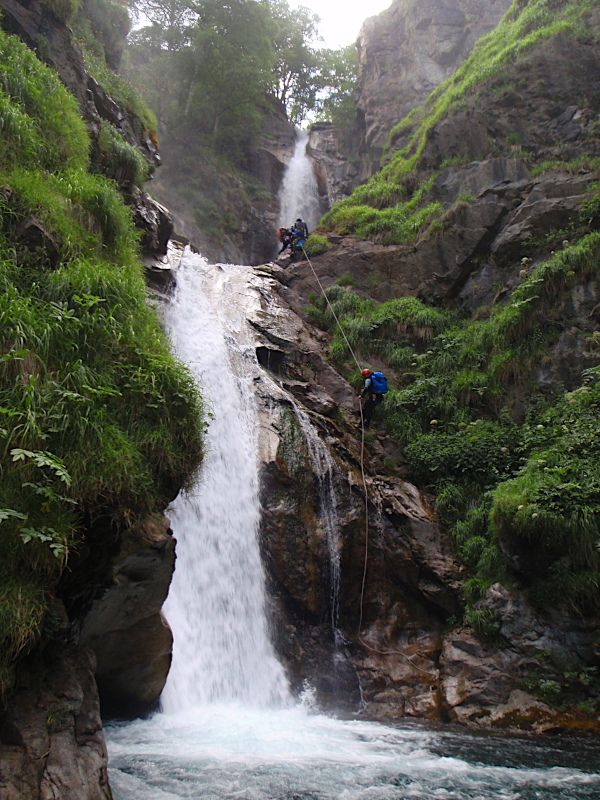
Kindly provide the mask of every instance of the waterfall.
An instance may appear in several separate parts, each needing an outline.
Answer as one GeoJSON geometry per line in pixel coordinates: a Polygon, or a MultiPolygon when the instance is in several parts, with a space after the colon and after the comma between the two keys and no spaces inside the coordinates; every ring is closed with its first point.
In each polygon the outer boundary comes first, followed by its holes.
{"type": "Polygon", "coordinates": [[[313,170],[311,161],[306,152],[308,141],[308,131],[298,131],[294,152],[291,160],[284,175],[279,195],[279,201],[280,209],[278,227],[289,227],[297,218],[301,218],[307,222],[310,231],[316,226],[319,221],[321,214],[317,183],[313,170]]]}
{"type": "Polygon", "coordinates": [[[288,701],[287,682],[269,641],[264,609],[264,580],[257,539],[260,511],[259,498],[255,408],[247,359],[249,355],[225,329],[202,289],[207,263],[202,257],[188,257],[179,271],[176,295],[166,311],[166,321],[179,356],[189,364],[198,377],[210,417],[200,483],[189,496],[177,499],[170,516],[177,543],[177,558],[175,574],[164,610],[174,634],[173,663],[162,698],[163,709],[168,712],[215,703],[239,702],[257,706],[282,705],[288,701]]]}

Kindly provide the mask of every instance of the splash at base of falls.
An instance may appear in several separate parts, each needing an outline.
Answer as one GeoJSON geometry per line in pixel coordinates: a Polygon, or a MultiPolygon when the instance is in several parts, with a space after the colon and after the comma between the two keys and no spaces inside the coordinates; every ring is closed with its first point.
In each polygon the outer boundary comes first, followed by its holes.
{"type": "Polygon", "coordinates": [[[393,727],[361,721],[343,721],[309,713],[302,707],[276,711],[254,710],[230,704],[174,715],[158,715],[152,719],[107,730],[111,766],[110,778],[115,800],[175,800],[197,798],[205,800],[451,800],[567,800],[594,800],[600,796],[600,775],[588,772],[597,755],[591,743],[584,747],[580,741],[563,752],[540,740],[472,736],[465,733],[430,731],[418,726],[393,727]]]}

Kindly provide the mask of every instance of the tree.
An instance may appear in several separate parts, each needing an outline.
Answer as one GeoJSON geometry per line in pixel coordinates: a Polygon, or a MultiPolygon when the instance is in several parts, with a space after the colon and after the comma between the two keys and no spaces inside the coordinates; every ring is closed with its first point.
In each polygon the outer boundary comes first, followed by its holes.
{"type": "Polygon", "coordinates": [[[318,80],[320,89],[317,99],[318,119],[324,121],[330,121],[340,128],[348,127],[354,121],[355,115],[354,95],[358,73],[358,57],[355,45],[351,44],[346,47],[335,50],[323,50],[319,53],[321,59],[318,80]]]}
{"type": "Polygon", "coordinates": [[[189,0],[136,0],[131,5],[138,17],[143,17],[163,32],[163,42],[169,51],[182,48],[188,41],[185,32],[195,21],[197,16],[194,3],[189,0]]]}
{"type": "Polygon", "coordinates": [[[356,71],[349,53],[317,49],[313,46],[318,40],[318,16],[304,6],[293,10],[285,0],[175,0],[138,0],[137,8],[151,23],[131,35],[131,65],[147,88],[148,99],[164,125],[192,125],[195,134],[218,153],[236,152],[257,133],[266,99],[271,93],[286,106],[288,117],[298,123],[312,110],[320,107],[323,113],[332,114],[348,93],[347,84],[356,71]]]}
{"type": "Polygon", "coordinates": [[[320,63],[319,52],[311,46],[320,39],[318,32],[319,17],[307,8],[302,6],[291,10],[287,0],[271,0],[270,7],[272,21],[271,32],[271,39],[276,61],[274,66],[272,89],[273,93],[287,108],[289,118],[295,122],[302,120],[308,111],[314,108],[317,88],[315,82],[320,63]]]}
{"type": "Polygon", "coordinates": [[[197,4],[198,16],[191,52],[194,67],[186,111],[192,114],[204,132],[210,129],[210,144],[214,150],[220,152],[236,150],[240,144],[251,139],[258,130],[261,116],[260,109],[270,86],[270,78],[274,60],[268,32],[269,16],[268,6],[254,0],[204,0],[197,4]]]}

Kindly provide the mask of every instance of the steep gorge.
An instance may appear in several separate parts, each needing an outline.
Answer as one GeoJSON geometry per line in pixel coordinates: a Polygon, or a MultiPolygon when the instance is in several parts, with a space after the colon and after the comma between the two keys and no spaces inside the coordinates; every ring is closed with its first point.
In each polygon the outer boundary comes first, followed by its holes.
{"type": "MultiPolygon", "coordinates": [[[[556,709],[556,696],[540,694],[541,680],[556,682],[561,669],[592,678],[599,661],[597,610],[531,606],[527,584],[486,586],[474,610],[493,616],[503,647],[464,623],[466,570],[455,554],[456,543],[440,523],[427,475],[416,489],[403,442],[386,420],[367,441],[366,461],[370,533],[364,598],[360,594],[366,550],[360,444],[354,431],[356,400],[348,358],[326,357],[331,338],[326,317],[306,308],[314,302],[315,280],[305,262],[240,271],[237,306],[246,307],[261,425],[262,546],[270,583],[276,645],[297,691],[308,681],[323,706],[396,719],[403,716],[538,729],[596,729],[598,712],[575,708],[590,699],[581,682],[567,698],[567,712],[556,709]],[[332,552],[330,503],[336,507],[332,552]]],[[[538,387],[531,393],[511,384],[508,409],[521,424],[532,393],[552,398],[579,387],[583,370],[598,365],[595,272],[597,212],[597,140],[599,61],[596,41],[558,32],[516,59],[432,125],[413,169],[400,176],[398,194],[409,199],[425,184],[421,204],[439,202],[441,211],[414,224],[415,237],[389,244],[385,224],[377,236],[349,235],[356,219],[331,217],[327,253],[313,260],[321,280],[341,294],[381,302],[415,296],[429,304],[460,309],[462,315],[528,306],[539,325],[555,328],[540,363],[531,363],[526,377],[538,387]],[[579,263],[570,248],[582,239],[587,243],[579,263]],[[558,276],[541,270],[552,263],[558,276]]],[[[74,613],[70,622],[58,606],[53,624],[64,638],[73,636],[95,595],[102,595],[114,632],[92,612],[84,622],[84,637],[102,656],[99,675],[105,702],[139,711],[156,700],[170,660],[170,638],[159,611],[172,569],[173,542],[163,518],[152,515],[127,533],[98,520],[77,555],[86,565],[65,580],[64,598],[74,613]],[[151,692],[132,698],[129,688],[139,680],[140,666],[127,660],[148,646],[151,692]],[[133,629],[127,603],[131,595],[142,596],[142,610],[133,629]],[[121,536],[126,544],[112,567],[121,536]],[[148,638],[136,638],[147,627],[153,631],[148,638]]],[[[1,727],[2,752],[29,791],[75,791],[78,779],[65,766],[85,760],[81,797],[107,797],[105,755],[88,656],[51,643],[22,664],[19,687],[1,727]]],[[[359,354],[384,367],[399,389],[408,388],[433,347],[436,331],[409,318],[393,317],[357,327],[359,354]],[[409,348],[410,362],[393,361],[371,338],[388,340],[409,348]]],[[[382,130],[402,114],[387,108],[380,122],[373,119],[365,160],[365,178],[383,146],[382,130]]],[[[471,374],[465,392],[474,419],[492,416],[481,400],[486,391],[471,374]]],[[[513,568],[532,554],[507,531],[502,547],[513,568]]],[[[393,136],[390,154],[410,146],[419,115],[393,136]]],[[[266,148],[261,170],[276,179],[284,160],[266,148]]],[[[3,765],[0,786],[17,785],[3,765]]],[[[599,25],[594,7],[586,21],[592,33],[599,25]]],[[[423,400],[427,436],[433,415],[423,400]]],[[[262,228],[273,218],[259,209],[262,228]]],[[[515,337],[528,333],[518,320],[515,337]]],[[[168,486],[172,497],[181,484],[168,486]]],[[[393,205],[388,197],[378,210],[393,205]]]]}
{"type": "Polygon", "coordinates": [[[390,130],[396,124],[422,103],[436,87],[452,75],[469,54],[479,39],[495,28],[512,4],[511,0],[494,0],[490,2],[455,0],[416,2],[395,0],[385,12],[365,20],[356,44],[359,62],[359,72],[355,95],[355,121],[346,129],[340,130],[327,123],[317,123],[311,128],[310,146],[312,155],[330,204],[349,195],[354,188],[377,172],[390,130]]]}

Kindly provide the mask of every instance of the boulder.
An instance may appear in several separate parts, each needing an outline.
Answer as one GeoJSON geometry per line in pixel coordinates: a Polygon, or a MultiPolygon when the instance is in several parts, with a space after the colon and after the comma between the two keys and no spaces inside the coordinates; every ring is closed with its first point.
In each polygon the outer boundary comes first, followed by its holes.
{"type": "Polygon", "coordinates": [[[81,643],[93,650],[97,659],[96,676],[104,715],[122,718],[146,712],[155,705],[163,689],[171,661],[172,633],[161,612],[162,604],[166,598],[174,567],[175,557],[175,545],[166,518],[156,514],[125,535],[122,549],[114,568],[112,585],[94,603],[84,621],[81,633],[81,643]]]}
{"type": "Polygon", "coordinates": [[[167,245],[172,234],[174,226],[173,219],[169,210],[159,203],[148,194],[135,187],[129,199],[129,203],[136,226],[142,231],[142,248],[145,253],[156,256],[161,256],[167,254],[167,245]]]}
{"type": "Polygon", "coordinates": [[[20,666],[18,687],[0,717],[0,798],[11,800],[68,798],[72,800],[112,800],[107,773],[107,753],[103,735],[97,691],[94,679],[95,660],[92,651],[55,642],[45,647],[43,651],[25,660],[20,666]]]}

